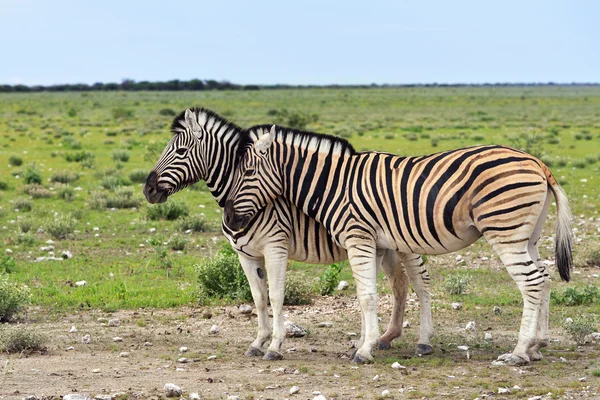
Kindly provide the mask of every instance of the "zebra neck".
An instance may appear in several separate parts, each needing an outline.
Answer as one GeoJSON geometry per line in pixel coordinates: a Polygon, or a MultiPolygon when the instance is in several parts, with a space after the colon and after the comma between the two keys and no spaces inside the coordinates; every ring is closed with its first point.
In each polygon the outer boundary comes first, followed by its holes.
{"type": "Polygon", "coordinates": [[[236,135],[230,138],[215,137],[214,146],[206,146],[210,150],[203,157],[206,162],[206,173],[204,179],[208,188],[221,208],[224,208],[225,201],[228,197],[232,187],[233,175],[235,168],[236,156],[240,142],[240,135],[236,135]]]}

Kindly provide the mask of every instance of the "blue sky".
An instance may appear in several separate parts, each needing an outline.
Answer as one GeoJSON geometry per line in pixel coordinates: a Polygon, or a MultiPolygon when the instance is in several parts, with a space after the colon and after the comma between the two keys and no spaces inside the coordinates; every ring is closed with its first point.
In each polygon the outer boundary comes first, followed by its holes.
{"type": "Polygon", "coordinates": [[[226,80],[243,84],[320,84],[538,82],[600,82],[600,1],[512,1],[350,1],[176,1],[0,0],[0,84],[37,84],[119,82],[126,77],[134,80],[207,79],[226,80]]]}

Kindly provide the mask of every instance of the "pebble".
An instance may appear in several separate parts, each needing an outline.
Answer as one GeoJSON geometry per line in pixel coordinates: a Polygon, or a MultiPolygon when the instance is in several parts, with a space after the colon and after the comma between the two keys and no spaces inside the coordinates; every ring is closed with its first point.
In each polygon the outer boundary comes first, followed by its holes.
{"type": "Polygon", "coordinates": [[[71,394],[67,394],[63,396],[63,400],[89,400],[89,397],[85,396],[86,395],[72,393],[71,394]]]}
{"type": "Polygon", "coordinates": [[[153,343],[151,342],[146,342],[145,341],[144,346],[149,347],[153,346],[153,343]]]}
{"type": "Polygon", "coordinates": [[[347,290],[349,287],[349,283],[346,281],[343,280],[339,282],[337,288],[338,291],[347,290]]]}
{"type": "Polygon", "coordinates": [[[374,381],[378,381],[380,377],[379,375],[375,375],[372,379],[374,381]]]}
{"type": "Polygon", "coordinates": [[[251,306],[246,304],[243,304],[239,306],[238,310],[241,314],[245,315],[253,313],[252,312],[252,308],[251,306]]]}
{"type": "Polygon", "coordinates": [[[462,345],[461,346],[457,346],[457,349],[462,351],[466,351],[470,348],[468,346],[462,345]]]}
{"type": "Polygon", "coordinates": [[[500,307],[496,306],[494,306],[493,310],[494,314],[499,315],[500,315],[502,311],[500,307]]]}
{"type": "Polygon", "coordinates": [[[48,246],[44,246],[40,247],[40,251],[52,251],[54,250],[54,246],[50,246],[52,245],[48,246]]]}
{"type": "Polygon", "coordinates": [[[528,398],[528,400],[542,400],[542,396],[541,395],[538,395],[528,398]]]}
{"type": "Polygon", "coordinates": [[[403,366],[397,362],[394,362],[391,367],[394,369],[407,369],[405,368],[407,367],[403,366]]]}
{"type": "Polygon", "coordinates": [[[387,389],[386,389],[382,391],[381,396],[384,397],[388,397],[390,395],[390,391],[387,389]]]}
{"type": "Polygon", "coordinates": [[[123,342],[123,338],[121,337],[113,337],[113,342],[123,342]]]}
{"type": "Polygon", "coordinates": [[[217,356],[215,355],[210,355],[212,356],[208,356],[207,359],[208,360],[213,360],[217,358],[217,356]]]}
{"type": "Polygon", "coordinates": [[[70,251],[66,250],[62,252],[61,257],[64,259],[69,259],[73,257],[72,253],[70,251]]]}
{"type": "Polygon", "coordinates": [[[152,233],[156,232],[156,228],[151,228],[150,227],[149,232],[152,233]]]}
{"type": "Polygon", "coordinates": [[[511,393],[511,390],[508,388],[498,388],[498,394],[504,394],[511,393]]]}
{"type": "Polygon", "coordinates": [[[201,398],[199,394],[194,392],[195,393],[190,393],[189,396],[189,400],[201,400],[201,398]]]}
{"type": "Polygon", "coordinates": [[[99,369],[93,369],[92,372],[95,373],[99,373],[102,371],[99,369]]]}
{"type": "Polygon", "coordinates": [[[70,346],[65,349],[66,351],[70,351],[74,350],[74,347],[72,346],[70,346]]]}
{"type": "Polygon", "coordinates": [[[288,320],[284,322],[284,326],[286,331],[286,336],[289,337],[303,337],[307,335],[307,332],[305,328],[300,326],[296,324],[291,321],[288,320]]]}
{"type": "Polygon", "coordinates": [[[191,361],[187,358],[183,357],[181,359],[180,357],[177,361],[177,362],[182,363],[187,363],[191,361]]]}
{"type": "Polygon", "coordinates": [[[595,332],[591,334],[592,338],[595,340],[600,340],[600,332],[595,332]]]}
{"type": "Polygon", "coordinates": [[[577,380],[580,382],[586,382],[587,380],[587,378],[586,377],[582,377],[577,380]]]}
{"type": "Polygon", "coordinates": [[[119,319],[117,318],[113,318],[115,319],[109,319],[108,322],[108,326],[111,327],[116,327],[120,326],[121,323],[119,319]]]}
{"type": "Polygon", "coordinates": [[[562,362],[567,362],[567,359],[563,357],[561,357],[558,359],[562,362]]]}
{"type": "Polygon", "coordinates": [[[492,334],[488,332],[487,331],[484,335],[484,340],[489,341],[487,340],[492,340],[492,334]]]}
{"type": "Polygon", "coordinates": [[[236,395],[231,395],[226,398],[229,400],[240,400],[240,397],[236,395]]]}
{"type": "Polygon", "coordinates": [[[470,331],[475,331],[476,329],[476,325],[475,321],[469,321],[465,327],[465,330],[470,331]]]}
{"type": "Polygon", "coordinates": [[[163,389],[167,397],[180,397],[182,394],[182,389],[178,386],[172,383],[168,383],[166,384],[165,384],[163,389]]]}
{"type": "Polygon", "coordinates": [[[80,281],[75,282],[75,285],[79,287],[84,286],[88,283],[84,280],[82,280],[80,281]]]}
{"type": "Polygon", "coordinates": [[[6,254],[12,254],[13,251],[9,248],[8,247],[5,251],[6,254]]]}
{"type": "Polygon", "coordinates": [[[85,344],[89,344],[91,341],[91,336],[88,334],[86,334],[86,335],[82,337],[82,343],[85,344]]]}
{"type": "Polygon", "coordinates": [[[402,328],[410,328],[410,321],[406,320],[407,321],[404,321],[402,326],[404,327],[402,328]]]}
{"type": "Polygon", "coordinates": [[[571,324],[573,323],[573,319],[569,317],[565,319],[565,324],[571,324]]]}
{"type": "Polygon", "coordinates": [[[328,328],[333,327],[333,322],[321,322],[316,326],[321,327],[323,327],[328,328]]]}
{"type": "Polygon", "coordinates": [[[316,396],[312,399],[315,400],[327,400],[327,399],[324,395],[320,394],[316,396]]]}
{"type": "Polygon", "coordinates": [[[130,356],[130,353],[128,352],[122,352],[118,355],[121,357],[126,358],[130,356]]]}
{"type": "Polygon", "coordinates": [[[188,347],[183,346],[181,347],[180,347],[179,351],[180,353],[184,353],[188,351],[188,347]]]}
{"type": "Polygon", "coordinates": [[[74,326],[72,326],[69,332],[70,333],[74,333],[78,331],[76,327],[74,326]]]}
{"type": "Polygon", "coordinates": [[[290,389],[289,393],[293,395],[294,394],[298,393],[300,390],[301,389],[297,386],[292,386],[290,389]]]}
{"type": "Polygon", "coordinates": [[[454,310],[458,310],[462,309],[462,303],[458,302],[455,302],[451,304],[451,305],[454,310]]]}
{"type": "Polygon", "coordinates": [[[111,395],[107,395],[99,394],[94,397],[95,400],[112,400],[113,398],[113,396],[111,395]]]}
{"type": "Polygon", "coordinates": [[[210,334],[218,334],[220,332],[220,328],[216,325],[212,325],[209,331],[210,334]]]}

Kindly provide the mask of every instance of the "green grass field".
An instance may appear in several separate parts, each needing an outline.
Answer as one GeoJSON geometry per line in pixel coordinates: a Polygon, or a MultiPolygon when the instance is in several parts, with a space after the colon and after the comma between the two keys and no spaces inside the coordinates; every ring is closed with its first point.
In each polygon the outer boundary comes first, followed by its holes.
{"type": "MultiPolygon", "coordinates": [[[[486,143],[511,145],[528,151],[546,161],[567,192],[581,228],[576,249],[598,239],[598,230],[589,221],[597,218],[600,207],[600,87],[553,87],[532,88],[438,88],[326,89],[203,92],[41,93],[0,95],[0,241],[16,260],[10,277],[31,286],[33,294],[33,303],[55,311],[85,308],[112,310],[145,307],[171,307],[194,302],[195,279],[193,264],[214,253],[220,246],[220,211],[208,191],[187,189],[168,200],[185,203],[190,215],[204,215],[213,232],[190,234],[191,241],[182,252],[169,251],[164,257],[157,256],[157,243],[167,241],[178,230],[176,221],[154,221],[146,218],[149,207],[141,194],[142,184],[133,182],[149,172],[170,136],[169,127],[174,114],[192,106],[207,107],[244,127],[260,123],[298,123],[289,115],[307,119],[306,129],[345,137],[359,150],[381,150],[403,155],[415,155],[486,143]],[[37,257],[48,256],[48,252],[39,249],[53,239],[57,258],[65,249],[73,253],[70,260],[33,262],[37,257]],[[49,233],[58,215],[74,223],[65,239],[56,239],[49,233]],[[66,175],[77,173],[78,179],[65,185],[49,181],[66,175]],[[101,203],[112,196],[118,208],[103,208],[101,203]],[[42,187],[25,186],[26,179],[35,181],[37,171],[42,187]],[[74,283],[85,279],[87,285],[79,288],[74,283]]],[[[323,270],[294,263],[292,268],[317,277],[323,270]]],[[[493,257],[485,244],[477,244],[472,250],[493,257]]],[[[444,273],[433,272],[434,279],[440,284],[444,273]]],[[[515,301],[520,301],[514,285],[510,289],[515,301]]],[[[351,274],[345,269],[342,277],[349,279],[351,274]]],[[[543,248],[543,255],[551,255],[550,250],[543,248]]],[[[506,273],[504,283],[512,285],[506,273]]]]}

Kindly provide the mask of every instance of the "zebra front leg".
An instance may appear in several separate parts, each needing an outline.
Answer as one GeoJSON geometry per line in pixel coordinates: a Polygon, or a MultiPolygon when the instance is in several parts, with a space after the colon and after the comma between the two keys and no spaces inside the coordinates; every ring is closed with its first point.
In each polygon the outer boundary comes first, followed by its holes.
{"type": "Polygon", "coordinates": [[[419,356],[433,354],[433,349],[430,340],[434,333],[431,310],[431,300],[429,286],[430,279],[428,271],[424,264],[422,257],[418,254],[402,254],[401,259],[410,278],[411,282],[419,300],[420,314],[420,333],[418,343],[414,353],[419,356]]]}
{"type": "Polygon", "coordinates": [[[283,317],[283,306],[284,298],[285,280],[288,258],[288,250],[287,245],[277,245],[264,250],[265,260],[269,282],[269,294],[273,315],[273,333],[271,342],[264,357],[265,360],[279,360],[283,358],[281,351],[281,346],[285,338],[285,331],[283,317]]]}
{"type": "Polygon", "coordinates": [[[376,259],[376,250],[374,242],[366,242],[364,239],[359,243],[347,245],[348,252],[348,256],[357,288],[357,296],[363,316],[364,334],[361,339],[363,343],[358,349],[353,358],[353,362],[361,364],[370,363],[374,361],[371,353],[373,348],[377,347],[379,339],[379,331],[376,308],[377,308],[377,293],[376,280],[377,276],[376,259]]]}
{"type": "Polygon", "coordinates": [[[387,277],[393,293],[393,306],[388,327],[385,333],[381,336],[378,349],[387,350],[391,348],[391,342],[402,335],[403,323],[405,306],[408,292],[408,277],[397,253],[391,250],[385,250],[381,264],[381,268],[387,277]]]}
{"type": "Polygon", "coordinates": [[[245,355],[251,357],[262,356],[264,353],[262,349],[265,342],[269,339],[270,335],[267,304],[267,288],[266,277],[264,269],[264,260],[251,259],[242,254],[238,253],[239,260],[249,283],[252,295],[255,305],[258,317],[258,332],[256,338],[245,353],[245,355]]]}

